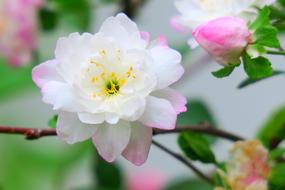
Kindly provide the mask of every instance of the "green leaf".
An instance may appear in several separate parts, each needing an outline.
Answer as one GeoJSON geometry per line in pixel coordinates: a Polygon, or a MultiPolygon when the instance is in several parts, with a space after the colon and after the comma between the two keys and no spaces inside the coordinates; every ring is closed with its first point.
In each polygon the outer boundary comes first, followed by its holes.
{"type": "Polygon", "coordinates": [[[270,190],[284,190],[285,188],[285,182],[284,178],[285,174],[285,163],[281,163],[283,164],[277,164],[271,171],[269,179],[269,184],[270,190]]]}
{"type": "Polygon", "coordinates": [[[241,89],[248,86],[264,80],[270,78],[274,77],[275,76],[282,75],[280,74],[285,74],[285,71],[273,71],[273,72],[272,76],[267,77],[260,79],[252,79],[248,78],[244,80],[238,85],[238,89],[241,89]]]}
{"type": "MultiPolygon", "coordinates": [[[[211,124],[215,127],[219,127],[218,126],[212,111],[211,111],[209,107],[206,103],[201,100],[192,100],[187,102],[187,112],[182,113],[178,116],[177,125],[181,125],[179,126],[186,125],[196,125],[206,121],[207,122],[211,124]]],[[[216,138],[211,136],[207,136],[207,141],[208,139],[210,143],[214,143],[214,142],[216,138]]]]}
{"type": "Polygon", "coordinates": [[[273,146],[276,142],[278,142],[282,141],[285,137],[285,105],[274,112],[268,119],[257,135],[258,137],[267,148],[269,148],[273,146]]]}
{"type": "Polygon", "coordinates": [[[243,57],[244,70],[251,79],[259,79],[267,77],[272,76],[273,71],[271,65],[270,61],[267,58],[263,57],[251,58],[250,57],[248,54],[244,54],[243,57]]]}
{"type": "Polygon", "coordinates": [[[254,22],[249,25],[249,28],[253,30],[255,30],[263,26],[269,25],[270,23],[270,17],[269,19],[270,13],[270,9],[267,7],[265,7],[261,10],[260,10],[259,14],[254,22]]]}
{"type": "Polygon", "coordinates": [[[203,181],[199,180],[192,179],[188,180],[183,180],[179,179],[181,180],[175,182],[175,183],[170,184],[165,190],[213,190],[213,187],[207,183],[203,181]]]}
{"type": "Polygon", "coordinates": [[[122,188],[122,184],[123,180],[122,174],[120,169],[114,162],[113,164],[109,163],[108,163],[98,156],[98,161],[95,167],[95,174],[97,178],[97,181],[98,187],[102,188],[107,189],[117,190],[122,188]]]}
{"type": "Polygon", "coordinates": [[[204,101],[200,100],[190,100],[192,101],[188,101],[186,106],[187,108],[187,112],[184,112],[180,114],[177,121],[177,125],[196,125],[206,121],[211,124],[215,126],[216,126],[216,122],[214,118],[213,114],[209,107],[204,101]]]}
{"type": "Polygon", "coordinates": [[[84,32],[88,31],[91,20],[91,10],[92,4],[91,6],[91,1],[87,0],[80,0],[80,2],[77,1],[79,0],[51,0],[53,3],[55,8],[60,14],[60,18],[62,19],[63,23],[67,23],[71,26],[75,26],[76,30],[81,30],[79,31],[84,32]]]}
{"type": "Polygon", "coordinates": [[[255,43],[256,44],[268,47],[276,48],[280,47],[280,43],[279,40],[277,36],[278,30],[274,27],[269,25],[258,28],[254,33],[253,36],[255,43]]]}
{"type": "Polygon", "coordinates": [[[58,115],[54,115],[53,117],[49,119],[48,124],[49,127],[52,128],[56,128],[57,121],[58,119],[58,115]]]}
{"type": "Polygon", "coordinates": [[[235,66],[227,66],[217,71],[211,73],[216,77],[219,78],[223,78],[228,76],[232,73],[235,68],[235,66]]]}
{"type": "Polygon", "coordinates": [[[42,8],[44,9],[41,9],[39,13],[40,21],[41,28],[45,31],[50,31],[52,30],[57,26],[58,22],[58,16],[56,12],[52,10],[46,8],[42,8]]]}
{"type": "Polygon", "coordinates": [[[214,153],[213,153],[207,140],[201,135],[196,133],[189,132],[185,133],[181,133],[178,138],[178,143],[180,147],[188,158],[195,161],[200,161],[204,163],[216,163],[216,161],[214,153]]]}
{"type": "Polygon", "coordinates": [[[285,148],[277,148],[275,149],[270,152],[270,158],[271,160],[275,160],[280,158],[284,158],[285,154],[285,148]]]}

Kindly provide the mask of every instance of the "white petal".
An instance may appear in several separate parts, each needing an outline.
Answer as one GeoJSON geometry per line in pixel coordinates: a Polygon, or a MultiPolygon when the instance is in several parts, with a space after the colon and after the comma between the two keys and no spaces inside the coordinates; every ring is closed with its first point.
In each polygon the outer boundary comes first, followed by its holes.
{"type": "Polygon", "coordinates": [[[147,127],[145,127],[141,124],[137,122],[131,124],[131,135],[129,143],[125,150],[124,149],[123,155],[126,159],[138,166],[142,165],[146,160],[148,156],[150,148],[152,141],[152,129],[147,127]]]}
{"type": "Polygon", "coordinates": [[[116,17],[120,23],[130,35],[136,35],[139,39],[140,37],[140,33],[138,28],[135,22],[133,22],[130,18],[129,20],[128,16],[123,13],[120,13],[116,15],[116,17]]]}
{"type": "Polygon", "coordinates": [[[125,49],[140,48],[141,48],[145,47],[146,43],[146,41],[141,38],[140,33],[135,23],[129,19],[126,15],[122,14],[119,14],[115,17],[110,17],[107,19],[105,21],[102,25],[99,31],[105,35],[105,36],[113,38],[116,41],[125,49]]]}
{"type": "Polygon", "coordinates": [[[84,123],[89,124],[100,124],[104,122],[105,118],[105,114],[103,113],[91,114],[93,113],[78,113],[79,120],[84,123]]]}
{"type": "Polygon", "coordinates": [[[57,63],[56,60],[49,60],[51,61],[47,61],[35,67],[32,72],[32,77],[37,86],[41,88],[48,82],[53,81],[62,81],[62,79],[60,75],[58,73],[56,67],[57,67],[57,63]]]}
{"type": "Polygon", "coordinates": [[[91,54],[94,53],[92,47],[92,43],[93,35],[89,34],[90,33],[85,33],[81,35],[78,33],[72,33],[67,37],[63,37],[59,39],[56,46],[55,53],[56,60],[57,60],[59,65],[59,69],[63,77],[68,81],[72,82],[80,69],[82,64],[84,64],[88,62],[91,54]]]}
{"type": "Polygon", "coordinates": [[[56,110],[61,109],[65,111],[74,112],[78,112],[83,110],[82,106],[78,103],[78,99],[75,92],[74,91],[69,85],[61,82],[50,82],[46,84],[45,84],[43,88],[42,89],[42,94],[43,98],[42,98],[45,103],[53,105],[53,108],[56,110]]]}
{"type": "Polygon", "coordinates": [[[61,112],[59,115],[56,130],[59,137],[59,138],[67,143],[72,144],[86,140],[92,137],[94,134],[96,130],[96,125],[91,125],[83,124],[78,118],[76,114],[67,112],[61,112]]]}
{"type": "Polygon", "coordinates": [[[113,113],[105,113],[105,119],[107,123],[112,124],[117,124],[119,120],[119,116],[117,114],[113,113]]]}
{"type": "Polygon", "coordinates": [[[121,120],[115,125],[111,125],[106,123],[103,124],[97,129],[95,134],[92,139],[97,149],[99,154],[107,161],[109,162],[113,162],[123,151],[126,147],[129,141],[131,131],[129,122],[128,122],[121,120]]]}
{"type": "Polygon", "coordinates": [[[173,107],[170,102],[164,99],[158,98],[151,96],[147,97],[147,102],[145,111],[143,115],[140,119],[141,122],[145,125],[149,127],[156,128],[165,129],[167,130],[174,129],[176,123],[177,115],[173,107]]]}
{"type": "Polygon", "coordinates": [[[186,98],[183,96],[176,90],[170,88],[166,88],[158,91],[155,91],[155,92],[151,94],[156,97],[165,99],[169,101],[172,105],[176,112],[178,114],[187,110],[186,106],[187,102],[186,98]]]}
{"type": "Polygon", "coordinates": [[[170,47],[162,46],[156,46],[150,50],[152,56],[154,60],[154,62],[151,66],[158,78],[157,89],[162,89],[166,87],[167,87],[175,82],[179,79],[180,79],[184,72],[184,70],[181,64],[181,57],[180,53],[175,50],[168,48],[170,47]]]}
{"type": "Polygon", "coordinates": [[[130,98],[123,100],[118,104],[120,111],[121,117],[125,119],[130,121],[134,121],[138,119],[143,113],[145,109],[146,101],[145,103],[145,98],[137,97],[130,97],[130,98]]]}

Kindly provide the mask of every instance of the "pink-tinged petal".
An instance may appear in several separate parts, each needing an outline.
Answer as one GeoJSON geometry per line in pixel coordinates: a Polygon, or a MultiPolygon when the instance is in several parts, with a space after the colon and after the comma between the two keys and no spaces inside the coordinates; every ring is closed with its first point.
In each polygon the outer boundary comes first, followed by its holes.
{"type": "Polygon", "coordinates": [[[72,88],[67,84],[60,82],[49,82],[43,86],[42,89],[42,94],[43,98],[42,98],[45,103],[53,105],[54,110],[59,110],[59,109],[71,112],[80,112],[84,110],[78,101],[79,100],[73,88],[72,88]]]}
{"type": "Polygon", "coordinates": [[[78,118],[76,114],[67,112],[61,112],[59,115],[56,129],[58,137],[62,140],[69,144],[73,144],[79,142],[81,142],[90,138],[93,136],[96,130],[97,126],[95,125],[88,125],[81,122],[78,118]]]}
{"type": "Polygon", "coordinates": [[[57,67],[57,63],[56,60],[51,60],[46,62],[45,62],[35,67],[32,71],[32,78],[33,80],[39,88],[42,88],[47,82],[56,81],[62,81],[62,79],[58,73],[56,67],[57,67]]]}
{"type": "Polygon", "coordinates": [[[128,122],[121,120],[116,124],[114,125],[106,124],[108,123],[101,124],[101,126],[97,129],[95,134],[92,139],[93,139],[93,142],[97,149],[99,154],[108,162],[112,162],[121,154],[128,144],[130,138],[131,130],[129,122],[128,122]]]}
{"type": "Polygon", "coordinates": [[[150,38],[151,38],[149,33],[144,31],[140,31],[141,38],[147,42],[148,44],[150,42],[150,38]]]}
{"type": "Polygon", "coordinates": [[[154,62],[151,66],[158,78],[158,81],[156,89],[162,89],[167,87],[175,82],[179,79],[180,79],[184,72],[184,69],[180,63],[181,63],[181,54],[177,51],[165,46],[156,46],[150,49],[150,51],[154,62]]]}
{"type": "Polygon", "coordinates": [[[171,18],[170,23],[170,24],[172,27],[173,28],[178,32],[185,33],[190,33],[191,31],[190,29],[182,25],[178,22],[179,18],[179,16],[175,16],[171,18]]]}
{"type": "Polygon", "coordinates": [[[168,47],[168,43],[167,38],[163,35],[159,35],[157,39],[157,45],[159,45],[163,46],[168,47]]]}
{"type": "Polygon", "coordinates": [[[124,149],[123,155],[125,158],[134,164],[138,166],[142,165],[147,159],[152,141],[152,129],[144,126],[137,122],[131,124],[131,135],[129,143],[125,150],[124,149]]]}
{"type": "Polygon", "coordinates": [[[177,115],[176,112],[171,104],[168,100],[154,97],[150,95],[147,99],[147,101],[146,108],[144,113],[140,119],[141,122],[146,126],[154,128],[158,128],[168,130],[174,129],[176,124],[177,115]]]}
{"type": "Polygon", "coordinates": [[[103,113],[91,114],[93,113],[78,113],[78,117],[81,122],[88,124],[100,124],[104,122],[105,118],[105,114],[103,113]]]}
{"type": "Polygon", "coordinates": [[[187,111],[187,106],[186,108],[187,100],[187,99],[176,90],[170,88],[167,88],[160,90],[153,93],[151,94],[156,97],[165,99],[169,101],[171,103],[177,114],[187,111]]]}

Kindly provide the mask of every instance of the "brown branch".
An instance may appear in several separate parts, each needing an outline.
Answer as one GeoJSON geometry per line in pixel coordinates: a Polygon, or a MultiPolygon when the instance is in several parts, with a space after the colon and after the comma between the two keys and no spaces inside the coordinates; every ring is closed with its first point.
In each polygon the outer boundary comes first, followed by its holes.
{"type": "Polygon", "coordinates": [[[154,140],[152,141],[153,145],[154,145],[170,155],[185,165],[191,170],[195,172],[198,176],[206,181],[210,184],[213,184],[213,182],[210,177],[207,176],[202,172],[195,166],[190,162],[182,156],[181,155],[176,153],[164,146],[157,142],[157,141],[154,140]]]}
{"type": "Polygon", "coordinates": [[[185,132],[189,131],[190,132],[200,133],[219,137],[224,138],[231,141],[238,141],[243,140],[245,139],[239,136],[228,132],[220,129],[216,128],[210,124],[206,122],[205,122],[198,125],[186,126],[177,126],[175,129],[171,130],[165,130],[155,129],[154,131],[154,135],[167,134],[178,133],[185,132]]]}
{"type": "MultiPolygon", "coordinates": [[[[199,125],[185,126],[177,126],[177,128],[172,130],[165,130],[155,129],[154,131],[154,135],[170,134],[183,132],[187,132],[187,131],[215,136],[227,139],[231,141],[236,141],[243,140],[245,139],[241,137],[231,133],[215,128],[211,125],[208,123],[204,122],[199,125]]],[[[14,134],[23,135],[29,140],[38,139],[42,137],[49,136],[57,136],[56,131],[55,129],[43,128],[26,128],[7,126],[0,126],[0,134],[14,134]]]]}
{"type": "Polygon", "coordinates": [[[5,134],[14,134],[23,135],[27,138],[25,139],[31,140],[38,139],[42,137],[49,136],[53,136],[57,135],[55,129],[50,129],[32,128],[24,128],[16,127],[4,126],[0,126],[0,133],[5,134]]]}

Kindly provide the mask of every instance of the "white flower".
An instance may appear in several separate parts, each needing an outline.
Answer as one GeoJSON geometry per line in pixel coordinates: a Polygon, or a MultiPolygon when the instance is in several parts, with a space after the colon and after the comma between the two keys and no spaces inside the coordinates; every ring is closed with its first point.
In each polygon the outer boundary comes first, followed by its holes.
{"type": "Polygon", "coordinates": [[[175,5],[180,14],[179,16],[175,17],[172,21],[172,25],[176,28],[181,31],[185,31],[184,27],[187,28],[192,29],[203,23],[219,17],[229,16],[233,16],[240,17],[248,21],[254,19],[258,11],[256,8],[261,8],[265,6],[265,5],[269,5],[277,1],[275,0],[176,0],[175,5]]]}
{"type": "Polygon", "coordinates": [[[167,130],[175,128],[177,114],[186,110],[185,106],[186,102],[185,98],[176,91],[168,87],[182,76],[184,70],[180,63],[181,55],[177,52],[158,40],[151,43],[146,39],[146,33],[141,34],[136,25],[125,14],[118,14],[117,16],[108,18],[103,24],[99,32],[95,34],[84,33],[83,35],[76,33],[71,34],[67,37],[59,39],[55,52],[55,59],[46,62],[33,69],[33,80],[41,89],[44,102],[53,105],[54,109],[59,110],[59,117],[57,125],[57,132],[59,137],[68,143],[74,143],[85,140],[91,137],[100,155],[109,162],[114,161],[121,153],[127,159],[137,165],[141,165],[147,158],[152,138],[152,128],[159,128],[167,130]]]}

